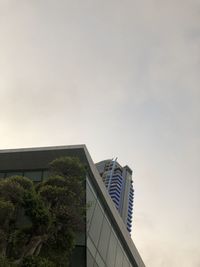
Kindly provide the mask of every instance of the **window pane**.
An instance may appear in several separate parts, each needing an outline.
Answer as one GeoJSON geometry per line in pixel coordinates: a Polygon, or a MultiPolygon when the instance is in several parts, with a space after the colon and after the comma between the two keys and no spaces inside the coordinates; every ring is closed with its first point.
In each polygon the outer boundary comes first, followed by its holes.
{"type": "Polygon", "coordinates": [[[119,242],[117,248],[116,260],[115,267],[122,267],[123,261],[123,255],[124,257],[123,252],[121,246],[120,247],[119,242]]]}
{"type": "Polygon", "coordinates": [[[6,175],[6,177],[17,176],[23,176],[23,172],[8,172],[6,175]]]}
{"type": "Polygon", "coordinates": [[[43,180],[47,180],[49,176],[49,171],[45,170],[44,172],[43,170],[43,177],[42,175],[43,180]]]}
{"type": "Polygon", "coordinates": [[[123,263],[123,267],[129,267],[129,264],[127,259],[125,255],[123,263]]]}
{"type": "Polygon", "coordinates": [[[117,243],[117,239],[113,232],[114,231],[111,231],[110,238],[109,246],[108,250],[107,259],[107,265],[110,267],[114,267],[115,262],[116,250],[117,243]]]}
{"type": "Polygon", "coordinates": [[[76,266],[82,267],[86,267],[86,247],[84,246],[76,246],[72,252],[70,267],[78,267],[76,266]]]}
{"type": "Polygon", "coordinates": [[[42,171],[26,171],[25,173],[24,171],[24,176],[31,179],[33,181],[41,181],[42,173],[42,171]]]}
{"type": "Polygon", "coordinates": [[[94,194],[90,188],[88,184],[86,186],[86,192],[87,206],[88,204],[87,211],[87,230],[89,230],[90,225],[94,210],[96,202],[96,198],[94,194]]]}
{"type": "Polygon", "coordinates": [[[5,177],[5,173],[0,172],[0,178],[4,178],[5,177]]]}
{"type": "Polygon", "coordinates": [[[102,228],[99,242],[98,249],[100,253],[104,260],[106,260],[107,249],[108,247],[109,239],[110,235],[111,227],[106,217],[104,217],[103,224],[102,223],[102,228]]]}
{"type": "Polygon", "coordinates": [[[103,213],[100,207],[100,204],[97,202],[94,212],[93,217],[92,219],[89,233],[95,245],[97,246],[99,238],[101,227],[101,226],[103,219],[103,213]]]}
{"type": "Polygon", "coordinates": [[[89,267],[93,267],[94,261],[94,259],[91,254],[89,250],[87,248],[87,265],[85,266],[89,267]]]}
{"type": "Polygon", "coordinates": [[[96,248],[91,240],[89,236],[88,235],[87,242],[87,247],[90,251],[93,256],[95,257],[96,252],[96,248]]]}
{"type": "Polygon", "coordinates": [[[105,264],[102,259],[99,253],[97,252],[96,258],[96,262],[99,267],[105,267],[105,264]]]}

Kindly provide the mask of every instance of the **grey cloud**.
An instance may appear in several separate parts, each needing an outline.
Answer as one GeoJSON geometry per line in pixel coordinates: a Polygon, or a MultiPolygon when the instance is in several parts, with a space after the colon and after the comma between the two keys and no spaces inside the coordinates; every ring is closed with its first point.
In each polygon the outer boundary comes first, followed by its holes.
{"type": "Polygon", "coordinates": [[[86,143],[95,161],[114,156],[118,156],[124,164],[128,164],[134,169],[135,193],[135,230],[133,236],[147,262],[147,266],[194,266],[198,265],[197,230],[200,220],[197,215],[199,208],[199,180],[198,182],[200,145],[199,138],[199,107],[200,31],[199,21],[200,5],[198,0],[158,1],[154,0],[118,1],[65,1],[61,0],[57,1],[0,1],[0,118],[1,126],[0,141],[1,147],[31,146],[82,143],[86,143]],[[183,251],[183,235],[191,247],[195,245],[193,252],[183,251]],[[156,234],[156,240],[153,239],[152,233],[156,234]],[[180,248],[180,253],[174,254],[180,248]],[[189,231],[185,230],[187,224],[189,231]]]}

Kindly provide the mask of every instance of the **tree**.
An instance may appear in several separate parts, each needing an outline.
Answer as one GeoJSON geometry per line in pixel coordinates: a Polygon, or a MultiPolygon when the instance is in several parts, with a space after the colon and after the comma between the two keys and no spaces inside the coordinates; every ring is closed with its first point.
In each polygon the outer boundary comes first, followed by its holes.
{"type": "Polygon", "coordinates": [[[50,174],[48,179],[36,185],[28,178],[19,176],[10,177],[0,182],[0,261],[5,261],[5,267],[13,265],[23,267],[35,266],[40,267],[46,266],[53,267],[58,266],[63,267],[68,266],[69,260],[74,244],[74,236],[75,232],[84,230],[85,224],[85,170],[83,166],[77,158],[63,157],[52,161],[49,165],[50,174]]]}

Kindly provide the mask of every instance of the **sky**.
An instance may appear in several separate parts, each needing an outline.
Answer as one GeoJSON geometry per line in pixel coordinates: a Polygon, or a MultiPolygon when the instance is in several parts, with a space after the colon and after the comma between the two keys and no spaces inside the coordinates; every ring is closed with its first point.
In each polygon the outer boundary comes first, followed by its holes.
{"type": "Polygon", "coordinates": [[[135,194],[132,238],[147,267],[200,267],[200,181],[199,177],[200,155],[200,40],[200,0],[194,0],[84,0],[0,0],[0,149],[42,146],[85,144],[95,162],[105,159],[116,157],[122,165],[128,164],[133,171],[135,194]]]}

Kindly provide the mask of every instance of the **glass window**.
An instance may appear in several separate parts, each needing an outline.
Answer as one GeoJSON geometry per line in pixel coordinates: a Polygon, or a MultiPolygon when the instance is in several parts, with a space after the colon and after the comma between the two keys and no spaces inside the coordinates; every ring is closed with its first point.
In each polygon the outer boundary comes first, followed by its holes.
{"type": "Polygon", "coordinates": [[[109,246],[108,248],[107,261],[106,261],[108,266],[110,267],[114,267],[115,263],[116,251],[117,243],[117,239],[114,233],[112,232],[114,231],[111,231],[110,238],[109,246]]]}
{"type": "Polygon", "coordinates": [[[82,267],[86,267],[86,250],[85,246],[76,246],[73,251],[72,253],[70,267],[78,267],[76,266],[82,267]]]}
{"type": "Polygon", "coordinates": [[[49,176],[49,171],[45,170],[44,170],[42,175],[42,179],[45,180],[47,180],[49,176]]]}
{"type": "Polygon", "coordinates": [[[130,267],[128,260],[126,256],[124,256],[123,267],[130,267]]]}
{"type": "Polygon", "coordinates": [[[96,253],[96,248],[93,243],[89,236],[88,235],[87,242],[87,246],[93,256],[95,257],[96,253]]]}
{"type": "Polygon", "coordinates": [[[7,174],[6,172],[6,177],[17,176],[23,176],[23,172],[8,172],[7,174]]]}
{"type": "Polygon", "coordinates": [[[87,265],[85,266],[89,267],[93,267],[94,261],[94,259],[89,250],[87,248],[87,265]]]}
{"type": "Polygon", "coordinates": [[[108,247],[109,240],[111,228],[110,224],[107,219],[105,215],[104,217],[100,238],[98,246],[98,249],[100,253],[104,260],[106,260],[107,249],[108,247]]]}
{"type": "Polygon", "coordinates": [[[101,225],[103,220],[103,213],[99,203],[98,201],[97,204],[96,204],[92,220],[90,228],[89,233],[95,245],[97,246],[98,242],[101,229],[101,225]]]}
{"type": "Polygon", "coordinates": [[[0,178],[4,178],[5,177],[5,173],[0,172],[0,178]]]}
{"type": "Polygon", "coordinates": [[[124,257],[122,248],[121,247],[119,243],[118,243],[116,256],[116,260],[115,267],[122,267],[123,261],[123,257],[124,257]]]}
{"type": "Polygon", "coordinates": [[[88,233],[88,237],[87,246],[89,250],[90,255],[88,260],[88,267],[131,267],[136,266],[131,264],[122,247],[121,243],[116,234],[106,214],[106,209],[104,210],[101,205],[100,201],[93,190],[92,186],[89,182],[87,185],[87,203],[92,203],[91,208],[87,212],[87,226],[90,222],[90,228],[88,233]],[[92,262],[93,263],[89,262],[92,256],[92,262]]]}
{"type": "Polygon", "coordinates": [[[24,171],[24,176],[31,179],[33,181],[38,182],[36,181],[41,181],[42,175],[42,171],[26,171],[25,173],[24,171]]]}
{"type": "Polygon", "coordinates": [[[87,206],[88,204],[87,211],[87,230],[89,230],[90,225],[94,210],[96,202],[96,198],[90,187],[88,183],[87,182],[86,188],[86,192],[87,206]]]}
{"type": "Polygon", "coordinates": [[[105,264],[102,259],[99,253],[97,252],[96,258],[96,262],[99,267],[105,267],[105,264]]]}

